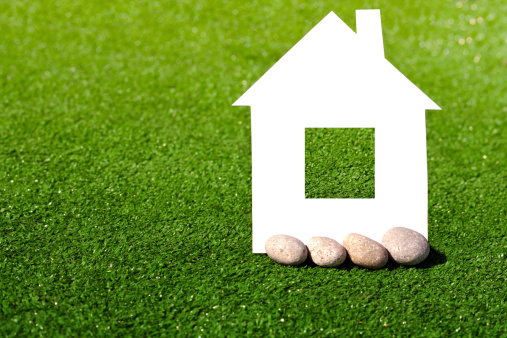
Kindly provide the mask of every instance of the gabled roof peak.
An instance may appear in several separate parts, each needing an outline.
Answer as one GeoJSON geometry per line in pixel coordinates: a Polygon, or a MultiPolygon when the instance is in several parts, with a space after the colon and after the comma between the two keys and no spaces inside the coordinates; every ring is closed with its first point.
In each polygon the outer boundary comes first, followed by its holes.
{"type": "Polygon", "coordinates": [[[335,103],[349,101],[354,98],[358,101],[364,101],[365,97],[374,95],[382,101],[393,105],[397,102],[419,106],[423,109],[440,109],[437,105],[387,61],[384,57],[380,16],[380,10],[357,10],[357,34],[346,25],[335,13],[331,12],[311,30],[272,67],[242,96],[233,105],[238,106],[248,106],[259,103],[267,104],[279,102],[286,103],[303,104],[318,98],[324,101],[327,97],[335,103]]]}

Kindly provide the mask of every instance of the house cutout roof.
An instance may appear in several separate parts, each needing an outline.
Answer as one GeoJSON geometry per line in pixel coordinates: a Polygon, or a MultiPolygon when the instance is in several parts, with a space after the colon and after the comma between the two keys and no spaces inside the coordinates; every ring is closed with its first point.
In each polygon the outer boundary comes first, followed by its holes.
{"type": "Polygon", "coordinates": [[[372,102],[383,107],[417,107],[422,109],[439,110],[439,106],[435,103],[400,72],[384,57],[380,10],[356,10],[357,34],[353,31],[332,11],[308,33],[247,91],[234,104],[235,106],[270,105],[292,105],[314,107],[320,105],[331,106],[336,109],[353,107],[372,107],[372,102]]]}

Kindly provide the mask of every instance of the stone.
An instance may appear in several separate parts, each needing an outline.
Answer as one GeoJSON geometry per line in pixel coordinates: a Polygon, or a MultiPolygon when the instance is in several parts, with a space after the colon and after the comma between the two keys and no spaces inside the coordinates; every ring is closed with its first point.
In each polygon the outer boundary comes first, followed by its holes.
{"type": "Polygon", "coordinates": [[[430,250],[430,246],[426,238],[421,234],[408,228],[402,227],[395,227],[388,230],[384,235],[382,239],[382,245],[387,249],[392,260],[403,265],[415,265],[423,261],[428,257],[430,250]]]}
{"type": "Polygon", "coordinates": [[[319,237],[313,237],[308,241],[306,245],[308,250],[308,254],[312,261],[316,264],[323,267],[335,267],[341,265],[344,261],[346,259],[347,253],[344,247],[338,242],[333,239],[326,237],[319,237]]]}
{"type": "Polygon", "coordinates": [[[346,236],[343,241],[343,245],[347,251],[347,252],[353,263],[359,266],[372,269],[380,269],[387,263],[389,255],[386,249],[379,243],[365,236],[355,233],[351,233],[346,236]]]}
{"type": "Polygon", "coordinates": [[[298,265],[304,263],[307,258],[307,249],[304,243],[297,238],[286,235],[279,234],[271,237],[266,241],[265,245],[265,249],[268,256],[275,261],[282,264],[287,265],[298,265]]]}

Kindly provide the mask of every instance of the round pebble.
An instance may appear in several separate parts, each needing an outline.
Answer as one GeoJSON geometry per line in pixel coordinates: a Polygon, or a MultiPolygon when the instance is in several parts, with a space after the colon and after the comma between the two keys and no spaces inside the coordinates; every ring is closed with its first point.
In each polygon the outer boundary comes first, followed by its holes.
{"type": "Polygon", "coordinates": [[[388,252],[381,244],[367,237],[354,233],[346,235],[343,241],[343,245],[347,251],[353,263],[359,266],[372,269],[380,269],[388,262],[388,252]]]}
{"type": "Polygon", "coordinates": [[[304,263],[307,257],[307,249],[304,243],[297,238],[286,235],[280,235],[271,236],[266,242],[265,249],[267,254],[270,258],[279,263],[286,265],[298,265],[304,263]]]}
{"type": "Polygon", "coordinates": [[[396,262],[403,265],[414,265],[423,261],[428,257],[430,250],[430,246],[426,238],[421,234],[413,230],[403,227],[394,227],[387,231],[382,238],[382,244],[388,251],[391,258],[396,262]]]}
{"type": "Polygon", "coordinates": [[[334,267],[338,266],[343,263],[346,258],[347,254],[345,248],[338,242],[330,238],[326,237],[319,237],[312,237],[307,243],[308,253],[313,262],[318,265],[324,267],[334,267]]]}

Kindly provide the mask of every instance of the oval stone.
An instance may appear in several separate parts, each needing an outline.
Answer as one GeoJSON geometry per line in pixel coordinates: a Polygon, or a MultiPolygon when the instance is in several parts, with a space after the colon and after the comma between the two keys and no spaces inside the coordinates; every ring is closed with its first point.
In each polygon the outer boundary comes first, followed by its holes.
{"type": "Polygon", "coordinates": [[[428,257],[430,250],[430,246],[426,238],[421,234],[408,228],[402,227],[394,227],[387,231],[382,238],[382,244],[388,251],[391,258],[396,262],[403,265],[414,265],[423,261],[428,257]]]}
{"type": "Polygon", "coordinates": [[[316,236],[318,237],[313,237],[308,241],[306,245],[308,249],[308,254],[314,263],[320,266],[325,267],[334,267],[338,266],[343,263],[346,258],[347,253],[344,247],[338,242],[333,239],[326,237],[316,236]]]}
{"type": "Polygon", "coordinates": [[[388,252],[381,244],[365,236],[359,234],[353,233],[346,236],[343,241],[343,245],[347,251],[353,263],[359,266],[372,269],[380,269],[388,262],[388,252]]]}
{"type": "Polygon", "coordinates": [[[279,234],[271,237],[266,241],[265,245],[265,249],[268,256],[275,261],[282,264],[287,265],[298,265],[304,263],[307,257],[307,249],[304,243],[298,239],[294,237],[286,235],[279,234]]]}

